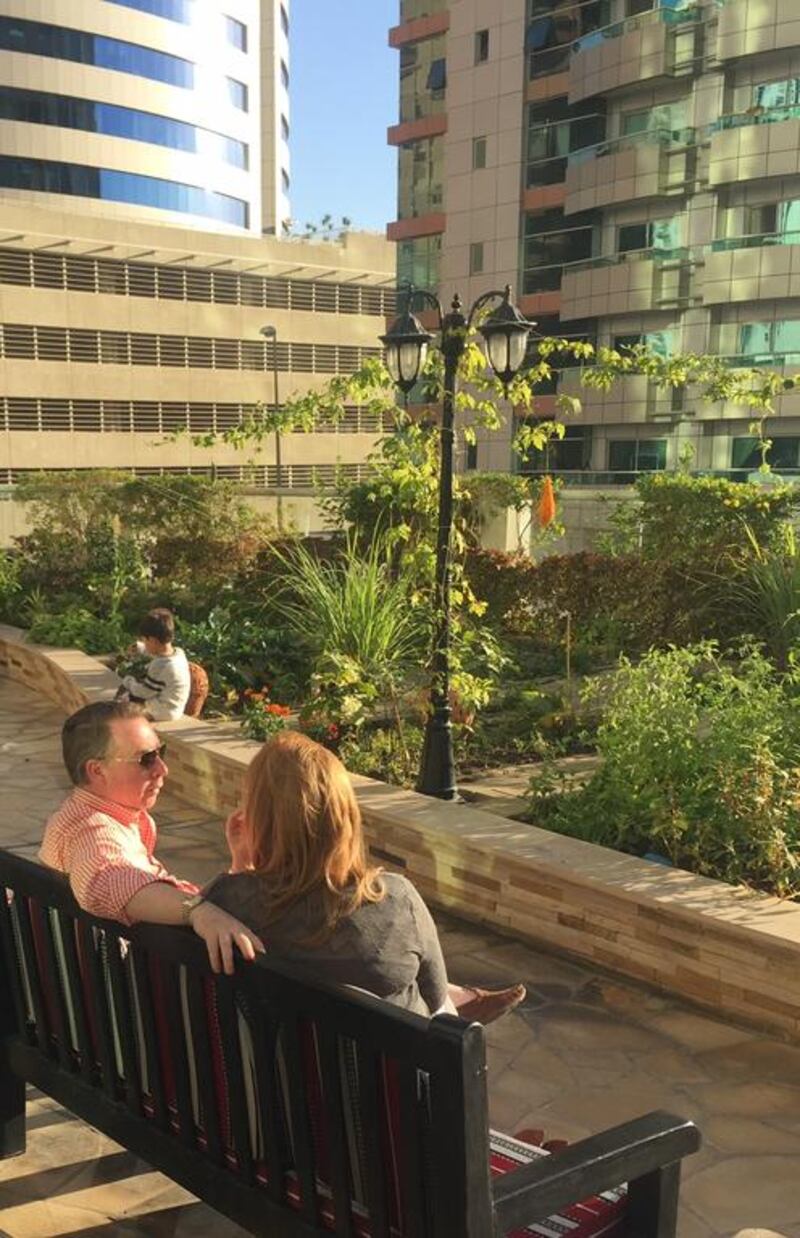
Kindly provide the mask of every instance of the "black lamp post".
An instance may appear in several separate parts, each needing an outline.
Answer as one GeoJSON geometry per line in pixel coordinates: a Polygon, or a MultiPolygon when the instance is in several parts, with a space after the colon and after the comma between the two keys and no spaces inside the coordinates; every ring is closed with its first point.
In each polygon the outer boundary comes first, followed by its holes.
{"type": "Polygon", "coordinates": [[[282,490],[281,432],[277,424],[277,419],[279,412],[279,387],[277,345],[277,328],[273,325],[266,325],[260,328],[260,334],[266,339],[272,341],[273,359],[273,376],[274,404],[276,420],[275,439],[275,453],[276,475],[277,529],[280,534],[283,530],[282,490]]]}
{"type": "Polygon", "coordinates": [[[412,311],[415,297],[438,311],[440,337],[439,347],[444,360],[444,370],[435,587],[435,621],[432,664],[431,708],[427,719],[417,791],[450,801],[457,797],[450,703],[450,551],[452,520],[454,417],[458,365],[467,345],[468,333],[477,312],[494,298],[501,301],[478,328],[484,339],[490,364],[506,388],[523,363],[530,324],[510,302],[511,288],[508,284],[503,292],[490,291],[477,298],[465,318],[458,295],[454,297],[450,313],[444,315],[438,298],[425,290],[406,289],[403,311],[382,339],[386,349],[386,364],[394,382],[406,395],[415,384],[423,368],[427,349],[434,336],[424,329],[412,311]]]}

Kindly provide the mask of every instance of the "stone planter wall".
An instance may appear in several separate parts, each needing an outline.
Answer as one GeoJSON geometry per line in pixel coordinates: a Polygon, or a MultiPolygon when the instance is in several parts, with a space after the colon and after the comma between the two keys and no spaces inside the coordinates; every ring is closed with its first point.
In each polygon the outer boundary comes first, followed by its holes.
{"type": "MultiPolygon", "coordinates": [[[[405,872],[432,905],[678,994],[722,1015],[733,1016],[800,1040],[800,905],[758,895],[465,807],[441,803],[364,778],[354,778],[373,856],[384,865],[405,872]]],[[[238,727],[185,719],[158,727],[169,741],[170,789],[188,800],[222,815],[237,805],[243,774],[258,745],[240,738],[238,727]]],[[[19,630],[0,627],[0,673],[27,684],[69,712],[87,700],[113,695],[118,679],[96,661],[76,651],[53,650],[29,645],[19,630]]]]}

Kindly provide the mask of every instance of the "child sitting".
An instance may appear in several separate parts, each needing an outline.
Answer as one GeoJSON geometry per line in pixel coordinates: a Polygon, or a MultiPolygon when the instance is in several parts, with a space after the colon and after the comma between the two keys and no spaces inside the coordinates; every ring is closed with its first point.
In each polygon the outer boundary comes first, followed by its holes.
{"type": "Polygon", "coordinates": [[[146,703],[149,714],[157,721],[173,720],[183,715],[191,687],[189,665],[183,649],[174,646],[175,623],[173,613],[164,607],[149,611],[139,626],[141,651],[152,655],[142,681],[130,675],[123,677],[122,689],[134,700],[146,703]]]}

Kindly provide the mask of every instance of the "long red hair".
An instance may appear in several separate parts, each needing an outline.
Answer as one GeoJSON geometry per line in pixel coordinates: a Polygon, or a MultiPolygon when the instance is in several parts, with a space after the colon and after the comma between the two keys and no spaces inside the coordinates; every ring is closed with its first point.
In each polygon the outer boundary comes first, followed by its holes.
{"type": "Polygon", "coordinates": [[[379,902],[386,892],[379,870],[367,863],[360,810],[347,771],[335,755],[299,732],[287,731],[266,742],[251,763],[245,780],[243,812],[250,839],[252,866],[270,886],[270,914],[274,918],[308,892],[320,888],[325,901],[327,930],[365,902],[379,902]]]}

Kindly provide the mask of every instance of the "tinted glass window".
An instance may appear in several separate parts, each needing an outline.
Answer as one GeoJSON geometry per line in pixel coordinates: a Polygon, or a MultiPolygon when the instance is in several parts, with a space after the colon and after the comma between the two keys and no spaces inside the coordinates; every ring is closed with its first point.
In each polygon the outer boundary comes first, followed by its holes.
{"type": "Polygon", "coordinates": [[[244,111],[248,111],[248,89],[245,84],[235,79],[228,77],[226,80],[229,98],[234,107],[244,111]]]}
{"type": "Polygon", "coordinates": [[[194,0],[108,0],[108,2],[146,12],[185,24],[190,24],[194,16],[194,0]]]}
{"type": "Polygon", "coordinates": [[[147,176],[73,164],[0,156],[0,186],[42,192],[88,197],[154,207],[211,218],[245,228],[248,221],[248,205],[241,200],[197,187],[147,176]]]}
{"type": "Polygon", "coordinates": [[[232,17],[226,15],[225,20],[226,33],[228,40],[231,44],[240,50],[247,51],[247,28],[243,23],[232,17]]]}
{"type": "Polygon", "coordinates": [[[36,22],[0,16],[0,47],[4,49],[94,65],[149,78],[189,89],[193,84],[193,65],[188,61],[156,50],[120,40],[36,22]]]}
{"type": "Polygon", "coordinates": [[[245,144],[233,138],[159,115],[95,101],[0,86],[0,118],[88,131],[147,142],[180,150],[199,153],[211,159],[227,162],[243,168],[248,166],[248,149],[245,144]]]}

